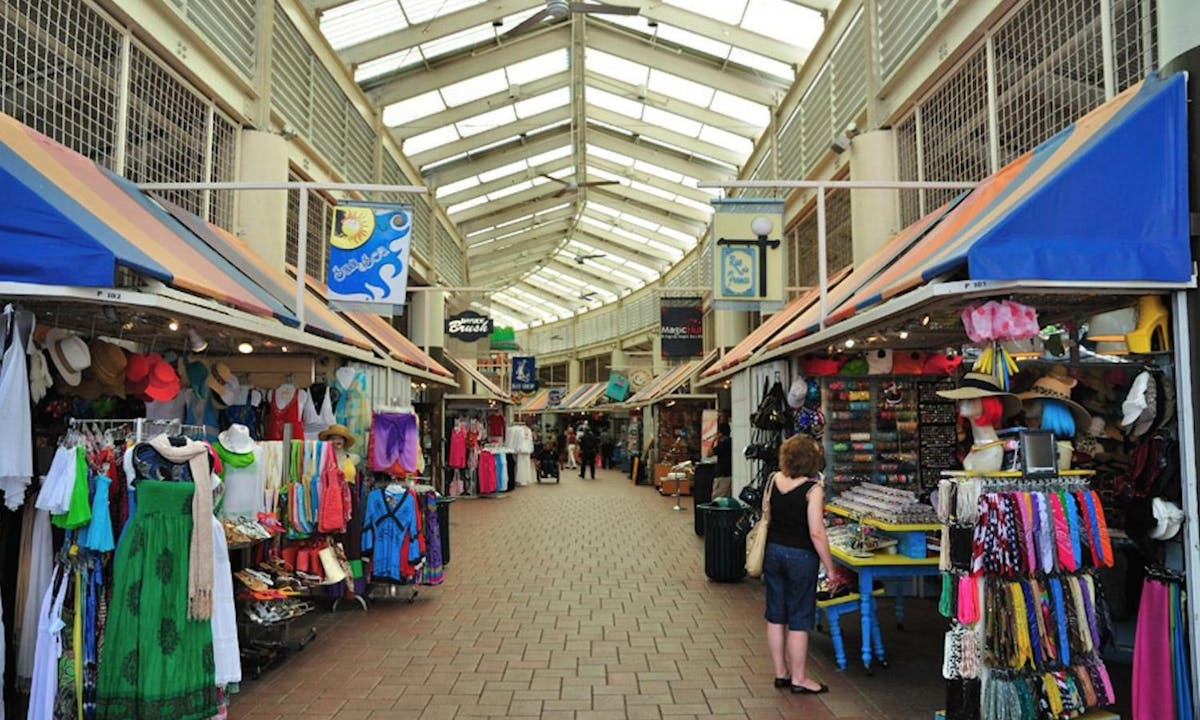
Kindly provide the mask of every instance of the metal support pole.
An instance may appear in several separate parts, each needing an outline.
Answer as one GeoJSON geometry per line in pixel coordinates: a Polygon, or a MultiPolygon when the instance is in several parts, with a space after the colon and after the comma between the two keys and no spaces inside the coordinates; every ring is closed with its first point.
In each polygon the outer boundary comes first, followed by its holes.
{"type": "Polygon", "coordinates": [[[299,190],[298,231],[298,241],[296,275],[296,283],[295,314],[299,322],[299,329],[304,330],[304,297],[306,288],[308,239],[307,235],[308,229],[308,188],[302,186],[299,190]]]}
{"type": "Polygon", "coordinates": [[[423,195],[428,194],[428,187],[417,185],[406,185],[305,181],[211,181],[207,182],[161,182],[141,183],[137,186],[143,190],[282,190],[301,189],[331,191],[372,193],[402,193],[423,195]]]}
{"type": "Polygon", "coordinates": [[[1102,50],[1102,63],[1105,97],[1106,101],[1114,97],[1116,93],[1115,66],[1112,4],[1112,0],[1100,0],[1100,11],[1102,50]]]}
{"type": "MultiPolygon", "coordinates": [[[[1196,393],[1192,352],[1191,317],[1187,291],[1173,292],[1171,313],[1175,361],[1175,381],[1177,388],[1177,411],[1179,423],[1179,442],[1182,500],[1188,520],[1183,524],[1183,553],[1187,595],[1191,598],[1200,597],[1200,575],[1196,571],[1200,566],[1200,525],[1196,521],[1195,509],[1200,500],[1197,483],[1196,405],[1194,401],[1196,393]]],[[[1193,687],[1200,687],[1200,667],[1195,661],[1196,648],[1200,646],[1200,603],[1194,602],[1186,603],[1189,644],[1192,649],[1191,680],[1193,687]]]]}
{"type": "Polygon", "coordinates": [[[827,281],[827,256],[826,219],[826,201],[824,188],[819,188],[817,192],[817,224],[819,305],[820,329],[825,330],[827,311],[828,294],[827,281]]]}
{"type": "Polygon", "coordinates": [[[121,35],[118,77],[117,84],[118,94],[117,111],[113,152],[113,171],[120,175],[124,175],[126,171],[127,159],[127,138],[130,98],[130,84],[132,53],[131,38],[130,33],[126,32],[121,35]]]}

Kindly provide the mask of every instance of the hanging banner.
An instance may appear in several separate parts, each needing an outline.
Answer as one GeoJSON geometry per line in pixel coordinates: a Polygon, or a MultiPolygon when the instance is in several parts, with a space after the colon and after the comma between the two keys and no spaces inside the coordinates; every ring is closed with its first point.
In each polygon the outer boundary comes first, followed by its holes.
{"type": "Polygon", "coordinates": [[[739,198],[735,199],[714,199],[712,203],[715,209],[711,229],[713,272],[713,308],[720,310],[775,312],[782,308],[786,300],[786,251],[782,239],[784,202],[780,200],[739,198]]]}
{"type": "Polygon", "coordinates": [[[701,413],[701,458],[711,457],[715,447],[719,414],[716,409],[704,409],[701,413]]]}
{"type": "Polygon", "coordinates": [[[511,370],[511,391],[516,392],[531,392],[537,389],[536,359],[531,356],[513,356],[511,370]]]}
{"type": "Polygon", "coordinates": [[[559,388],[552,388],[548,390],[547,401],[547,407],[557,407],[560,405],[563,398],[563,390],[559,388]]]}
{"type": "Polygon", "coordinates": [[[466,310],[449,317],[445,321],[445,333],[447,337],[466,342],[473,342],[491,336],[493,329],[493,320],[489,317],[472,310],[466,310]]]}
{"type": "Polygon", "coordinates": [[[663,296],[660,300],[660,318],[661,356],[665,358],[678,357],[700,357],[703,353],[703,315],[702,298],[698,297],[668,298],[663,296]]]}
{"type": "Polygon", "coordinates": [[[610,371],[610,375],[605,392],[606,397],[617,402],[621,402],[625,400],[629,394],[630,384],[629,379],[624,375],[614,371],[610,371]]]}
{"type": "Polygon", "coordinates": [[[345,203],[333,208],[327,271],[328,299],[334,309],[366,310],[388,315],[405,304],[412,233],[412,210],[410,205],[391,203],[345,203]]]}

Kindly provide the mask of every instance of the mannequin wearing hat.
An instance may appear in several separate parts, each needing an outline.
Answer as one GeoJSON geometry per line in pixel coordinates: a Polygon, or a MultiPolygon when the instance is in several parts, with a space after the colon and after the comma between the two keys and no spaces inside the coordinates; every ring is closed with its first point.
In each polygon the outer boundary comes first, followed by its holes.
{"type": "Polygon", "coordinates": [[[349,448],[354,445],[356,438],[346,427],[339,424],[333,424],[320,432],[318,438],[323,441],[330,442],[336,450],[338,465],[342,470],[347,483],[353,484],[356,480],[357,472],[356,466],[360,460],[359,456],[348,452],[349,448]]]}
{"type": "Polygon", "coordinates": [[[229,519],[242,518],[253,518],[267,509],[265,467],[261,460],[261,450],[252,438],[247,425],[233,424],[219,435],[213,448],[221,460],[224,472],[223,478],[225,486],[222,516],[229,519]]]}
{"type": "Polygon", "coordinates": [[[1064,366],[1054,366],[1048,374],[1036,380],[1030,390],[1019,395],[1024,405],[1027,425],[1032,428],[1048,430],[1054,433],[1058,447],[1057,465],[1060,471],[1070,469],[1074,448],[1071,441],[1080,429],[1091,427],[1091,416],[1084,408],[1070,398],[1071,391],[1078,382],[1068,376],[1064,366]]]}
{"type": "Polygon", "coordinates": [[[1015,415],[1021,404],[1016,396],[1003,390],[993,376],[980,373],[967,373],[957,389],[937,392],[939,396],[958,401],[958,415],[969,421],[972,434],[972,447],[963,461],[964,470],[980,473],[997,472],[1003,468],[1004,442],[998,436],[996,429],[1006,418],[1015,415]]]}

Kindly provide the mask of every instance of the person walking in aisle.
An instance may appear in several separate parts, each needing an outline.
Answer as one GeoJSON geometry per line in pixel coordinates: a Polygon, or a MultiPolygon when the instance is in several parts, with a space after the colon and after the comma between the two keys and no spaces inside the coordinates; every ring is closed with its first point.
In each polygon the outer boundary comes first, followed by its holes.
{"type": "Polygon", "coordinates": [[[602,469],[610,469],[614,446],[611,428],[605,430],[600,441],[600,449],[601,465],[602,469]]]}
{"type": "Polygon", "coordinates": [[[581,429],[579,438],[580,454],[581,459],[580,464],[580,477],[584,478],[589,469],[590,469],[592,479],[595,479],[595,472],[596,458],[598,450],[598,439],[594,432],[585,427],[581,429]]]}
{"type": "Polygon", "coordinates": [[[565,438],[566,460],[565,468],[570,469],[577,469],[579,466],[577,462],[577,455],[579,448],[576,435],[573,428],[568,427],[565,438]]]}
{"type": "Polygon", "coordinates": [[[829,687],[807,676],[808,635],[815,623],[816,590],[818,578],[818,564],[824,564],[831,589],[840,582],[831,554],[824,525],[824,492],[821,472],[825,463],[823,448],[816,440],[804,435],[795,435],[784,442],[779,451],[780,471],[772,475],[765,490],[771,505],[763,570],[768,643],[774,666],[776,688],[790,687],[792,694],[814,694],[827,692],[829,687]]]}

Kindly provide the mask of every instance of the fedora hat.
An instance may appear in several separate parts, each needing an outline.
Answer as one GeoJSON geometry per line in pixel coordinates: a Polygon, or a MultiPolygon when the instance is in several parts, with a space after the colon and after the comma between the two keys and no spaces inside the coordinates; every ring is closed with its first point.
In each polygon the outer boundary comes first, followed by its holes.
{"type": "Polygon", "coordinates": [[[46,333],[45,344],[53,364],[66,383],[72,386],[77,386],[82,380],[82,371],[91,366],[91,356],[89,348],[82,338],[75,334],[58,328],[52,328],[46,333]]]}
{"type": "Polygon", "coordinates": [[[241,454],[250,452],[254,449],[255,444],[249,432],[247,426],[235,423],[218,435],[218,441],[222,447],[234,453],[241,454]]]}
{"type": "Polygon", "coordinates": [[[1151,502],[1151,508],[1156,525],[1149,531],[1149,538],[1156,540],[1165,541],[1174,538],[1178,533],[1184,520],[1184,514],[1180,507],[1174,503],[1159,497],[1154,497],[1151,502]]]}
{"type": "Polygon", "coordinates": [[[145,383],[143,395],[150,400],[164,402],[172,400],[179,394],[181,387],[180,379],[173,366],[157,355],[151,355],[151,367],[145,383]]]}
{"type": "Polygon", "coordinates": [[[1154,423],[1157,411],[1157,387],[1154,379],[1149,372],[1143,371],[1137,375],[1131,386],[1126,398],[1122,403],[1122,420],[1121,425],[1129,429],[1133,437],[1140,437],[1150,430],[1154,423]]]}
{"type": "Polygon", "coordinates": [[[355,441],[355,436],[344,426],[340,424],[334,424],[319,433],[318,439],[324,441],[328,441],[335,437],[340,437],[344,439],[346,448],[351,447],[355,441]]]}
{"type": "Polygon", "coordinates": [[[1022,402],[1026,403],[1045,400],[1055,400],[1063,402],[1068,408],[1072,415],[1077,429],[1089,428],[1091,421],[1091,414],[1079,404],[1072,400],[1070,396],[1072,389],[1077,385],[1077,380],[1068,376],[1065,366],[1056,365],[1045,375],[1037,379],[1029,390],[1018,395],[1022,402]]]}
{"type": "Polygon", "coordinates": [[[99,339],[94,339],[90,347],[90,351],[92,362],[90,370],[92,375],[106,393],[125,397],[125,375],[128,361],[124,350],[115,344],[99,339]]]}
{"type": "Polygon", "coordinates": [[[990,374],[971,372],[965,374],[960,382],[959,387],[949,390],[936,391],[936,394],[942,398],[954,400],[966,400],[993,397],[999,398],[1003,403],[1005,418],[1014,415],[1021,409],[1021,402],[1018,396],[1003,390],[996,378],[990,374]]]}
{"type": "Polygon", "coordinates": [[[207,381],[208,388],[218,395],[222,395],[225,393],[227,384],[234,376],[228,365],[223,362],[215,362],[210,370],[207,381]]]}

